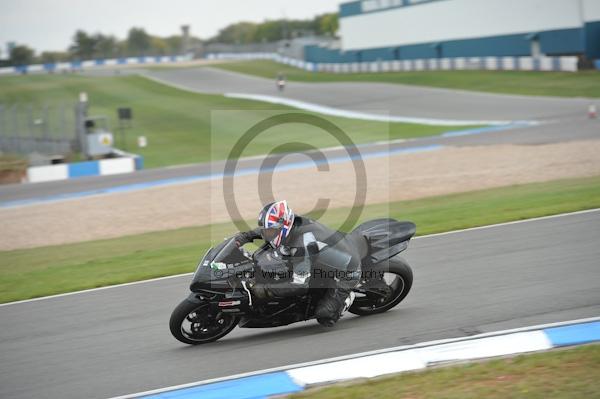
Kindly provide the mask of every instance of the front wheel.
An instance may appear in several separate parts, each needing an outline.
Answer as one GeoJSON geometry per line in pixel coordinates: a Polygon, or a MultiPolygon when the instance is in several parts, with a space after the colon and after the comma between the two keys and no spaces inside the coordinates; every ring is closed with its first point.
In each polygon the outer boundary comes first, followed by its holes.
{"type": "Polygon", "coordinates": [[[213,314],[210,311],[209,304],[204,302],[195,302],[185,299],[175,308],[171,315],[169,324],[172,335],[181,342],[192,345],[196,345],[211,342],[221,338],[233,330],[239,321],[238,318],[230,314],[223,313],[213,314]]]}
{"type": "Polygon", "coordinates": [[[387,268],[382,268],[380,273],[375,273],[364,281],[360,286],[355,289],[356,297],[352,305],[348,310],[351,313],[358,315],[368,315],[382,313],[394,307],[402,301],[408,294],[412,286],[413,280],[412,268],[400,257],[394,257],[388,260],[387,268]]]}

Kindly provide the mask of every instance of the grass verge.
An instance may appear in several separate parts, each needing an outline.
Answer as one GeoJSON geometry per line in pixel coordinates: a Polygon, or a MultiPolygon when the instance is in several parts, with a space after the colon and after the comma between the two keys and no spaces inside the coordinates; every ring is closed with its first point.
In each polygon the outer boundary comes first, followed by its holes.
{"type": "MultiPolygon", "coordinates": [[[[112,239],[38,248],[0,252],[0,303],[170,275],[194,271],[198,260],[211,245],[211,237],[224,237],[232,235],[235,230],[232,224],[215,225],[149,233],[112,239]]],[[[361,221],[379,217],[391,217],[416,222],[418,231],[417,235],[421,235],[593,208],[600,208],[600,177],[593,177],[523,185],[406,201],[366,206],[361,217],[361,221]]],[[[333,224],[345,219],[348,209],[336,209],[327,212],[322,222],[333,224]]]]}
{"type": "Polygon", "coordinates": [[[600,71],[564,72],[493,71],[430,71],[408,72],[366,73],[338,74],[321,72],[317,73],[310,72],[271,61],[258,60],[250,61],[216,64],[211,67],[273,79],[281,72],[291,81],[314,82],[382,82],[486,92],[510,94],[570,97],[600,97],[600,71]]]}
{"type": "Polygon", "coordinates": [[[290,396],[294,399],[336,399],[371,398],[375,399],[418,398],[485,398],[489,399],[522,398],[600,398],[600,345],[596,344],[564,350],[559,350],[454,366],[443,367],[378,379],[362,383],[318,389],[290,396]]]}
{"type": "MultiPolygon", "coordinates": [[[[42,106],[48,104],[74,103],[80,92],[86,92],[90,100],[90,115],[105,115],[111,118],[111,126],[117,127],[116,111],[118,107],[131,107],[133,111],[133,127],[126,130],[126,143],[122,142],[120,134],[115,130],[116,145],[144,156],[145,166],[148,168],[225,159],[242,134],[255,123],[263,119],[269,111],[310,113],[281,105],[229,98],[222,96],[189,92],[170,87],[139,76],[94,77],[79,75],[33,75],[29,76],[9,76],[0,78],[0,105],[16,104],[42,106]],[[136,148],[137,137],[141,135],[148,137],[148,147],[136,148]],[[218,119],[211,119],[212,111],[236,111],[218,119]]],[[[431,126],[401,123],[388,123],[321,116],[342,128],[355,143],[364,143],[384,140],[420,137],[440,134],[444,132],[463,129],[468,127],[431,126]]],[[[312,126],[296,123],[272,127],[267,135],[261,135],[249,145],[243,156],[249,156],[263,154],[280,143],[305,142],[320,148],[340,145],[335,139],[312,126]]],[[[23,126],[27,121],[21,120],[23,126]]]]}

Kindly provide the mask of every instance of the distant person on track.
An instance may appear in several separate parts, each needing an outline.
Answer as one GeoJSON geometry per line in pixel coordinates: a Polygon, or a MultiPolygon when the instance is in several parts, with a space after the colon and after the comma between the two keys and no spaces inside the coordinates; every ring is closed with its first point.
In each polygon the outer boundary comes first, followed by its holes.
{"type": "Polygon", "coordinates": [[[267,204],[258,215],[258,228],[247,232],[241,232],[236,235],[236,242],[239,247],[255,240],[262,239],[268,244],[271,258],[283,260],[293,272],[291,281],[267,283],[248,282],[252,294],[261,299],[296,296],[301,296],[307,293],[311,279],[321,278],[320,285],[326,288],[326,292],[317,305],[315,315],[320,324],[330,327],[336,323],[344,311],[348,309],[354,300],[353,288],[358,284],[360,276],[360,256],[356,249],[346,240],[342,239],[344,235],[318,222],[302,216],[295,216],[285,200],[267,204]],[[329,272],[333,269],[340,272],[329,272]]]}
{"type": "Polygon", "coordinates": [[[286,83],[286,78],[284,74],[280,72],[279,72],[276,79],[276,83],[277,87],[280,92],[284,90],[286,83]]]}

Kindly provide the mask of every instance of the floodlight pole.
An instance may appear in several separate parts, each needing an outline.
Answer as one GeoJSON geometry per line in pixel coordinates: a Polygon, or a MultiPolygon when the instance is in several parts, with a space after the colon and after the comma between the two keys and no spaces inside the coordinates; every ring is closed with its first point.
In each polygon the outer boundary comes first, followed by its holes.
{"type": "Polygon", "coordinates": [[[87,156],[87,145],[85,124],[85,120],[87,116],[88,100],[87,94],[83,91],[79,96],[79,100],[75,108],[76,135],[78,140],[79,145],[79,149],[86,158],[87,156]]]}
{"type": "Polygon", "coordinates": [[[123,122],[120,118],[119,123],[120,133],[121,137],[121,141],[123,145],[123,150],[126,151],[127,151],[127,145],[125,135],[125,129],[123,123],[123,122]]]}
{"type": "Polygon", "coordinates": [[[586,34],[585,19],[585,15],[584,0],[578,0],[579,12],[580,22],[581,32],[581,36],[583,51],[584,59],[588,58],[587,57],[587,45],[586,34]]]}

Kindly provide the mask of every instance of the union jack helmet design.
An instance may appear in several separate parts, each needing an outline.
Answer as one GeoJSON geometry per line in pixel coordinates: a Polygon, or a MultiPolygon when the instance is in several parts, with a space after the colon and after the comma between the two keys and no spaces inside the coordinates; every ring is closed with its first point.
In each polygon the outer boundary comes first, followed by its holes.
{"type": "Polygon", "coordinates": [[[265,241],[270,243],[273,248],[278,248],[285,240],[292,228],[295,216],[293,212],[287,205],[287,201],[284,200],[271,203],[265,206],[259,215],[258,222],[262,237],[265,241]]]}

